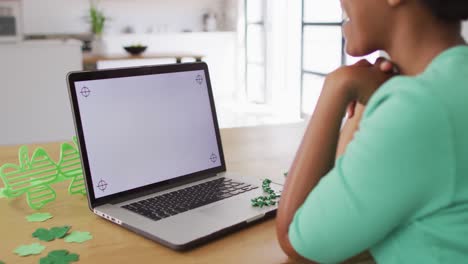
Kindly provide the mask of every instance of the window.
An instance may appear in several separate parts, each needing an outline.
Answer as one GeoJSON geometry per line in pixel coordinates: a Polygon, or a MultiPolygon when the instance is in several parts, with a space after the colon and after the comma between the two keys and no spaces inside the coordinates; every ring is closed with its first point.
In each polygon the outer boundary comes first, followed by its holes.
{"type": "Polygon", "coordinates": [[[246,63],[245,67],[246,85],[245,83],[247,97],[248,101],[258,103],[265,103],[266,98],[266,37],[265,26],[266,0],[245,0],[245,29],[246,63]]]}
{"type": "Polygon", "coordinates": [[[302,61],[301,66],[302,70],[301,93],[301,110],[302,114],[309,115],[313,113],[319,97],[323,84],[326,75],[345,63],[346,57],[344,51],[344,42],[341,29],[342,21],[342,10],[339,1],[303,0],[302,23],[302,61]]]}

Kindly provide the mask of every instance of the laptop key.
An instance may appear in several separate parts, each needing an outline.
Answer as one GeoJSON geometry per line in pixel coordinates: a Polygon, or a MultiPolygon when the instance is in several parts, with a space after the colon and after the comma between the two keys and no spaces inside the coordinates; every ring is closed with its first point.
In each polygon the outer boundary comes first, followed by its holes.
{"type": "Polygon", "coordinates": [[[228,192],[226,193],[224,193],[218,196],[219,197],[222,199],[228,198],[233,196],[234,195],[228,192]]]}
{"type": "Polygon", "coordinates": [[[235,195],[242,193],[242,190],[233,190],[235,191],[231,191],[230,194],[235,195]]]}
{"type": "Polygon", "coordinates": [[[184,212],[188,210],[186,207],[178,206],[173,209],[178,212],[179,213],[180,213],[184,212]]]}
{"type": "Polygon", "coordinates": [[[149,216],[150,219],[151,217],[151,219],[156,221],[162,219],[163,219],[163,218],[157,215],[153,215],[155,214],[149,216]]]}
{"type": "Polygon", "coordinates": [[[224,178],[217,179],[175,191],[123,206],[122,207],[156,221],[162,219],[200,207],[214,202],[219,201],[258,187],[224,178]]]}

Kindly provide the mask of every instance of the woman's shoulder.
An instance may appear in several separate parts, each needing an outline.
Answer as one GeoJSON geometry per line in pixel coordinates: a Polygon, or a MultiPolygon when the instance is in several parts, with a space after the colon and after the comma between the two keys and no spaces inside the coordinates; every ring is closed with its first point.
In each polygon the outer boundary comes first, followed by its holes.
{"type": "Polygon", "coordinates": [[[460,45],[448,49],[442,52],[436,56],[428,66],[424,72],[419,76],[423,78],[428,78],[436,76],[441,77],[445,75],[452,76],[457,76],[461,73],[466,73],[468,70],[468,45],[460,45]]]}
{"type": "Polygon", "coordinates": [[[393,114],[407,114],[415,112],[425,112],[425,109],[437,109],[438,111],[443,110],[443,105],[438,102],[437,96],[432,93],[425,83],[425,82],[416,77],[402,76],[396,76],[388,81],[378,89],[369,101],[364,114],[364,118],[372,115],[375,111],[379,109],[393,112],[393,114]]]}
{"type": "Polygon", "coordinates": [[[466,89],[466,83],[468,83],[468,46],[463,45],[448,49],[443,52],[434,58],[423,73],[417,76],[397,76],[384,83],[376,92],[369,102],[368,108],[374,108],[378,106],[383,102],[390,99],[417,103],[413,107],[435,107],[450,108],[450,105],[460,97],[466,98],[468,95],[468,89],[466,89]]]}

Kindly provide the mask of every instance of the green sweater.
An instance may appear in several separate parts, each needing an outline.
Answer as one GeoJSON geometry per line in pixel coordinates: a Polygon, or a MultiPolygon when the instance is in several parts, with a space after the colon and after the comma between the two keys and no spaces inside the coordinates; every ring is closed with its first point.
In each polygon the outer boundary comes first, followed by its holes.
{"type": "Polygon", "coordinates": [[[444,52],[434,59],[425,72],[416,77],[395,77],[383,85],[371,98],[364,114],[358,131],[342,156],[337,160],[335,168],[323,178],[298,210],[289,228],[289,237],[292,245],[300,255],[319,262],[330,263],[340,262],[368,249],[379,264],[399,263],[423,264],[442,263],[468,263],[468,46],[458,46],[444,52]]]}

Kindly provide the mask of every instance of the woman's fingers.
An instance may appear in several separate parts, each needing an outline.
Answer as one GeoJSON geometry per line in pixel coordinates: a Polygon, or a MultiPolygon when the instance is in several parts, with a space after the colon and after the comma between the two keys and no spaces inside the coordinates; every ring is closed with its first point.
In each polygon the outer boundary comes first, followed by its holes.
{"type": "Polygon", "coordinates": [[[363,59],[359,60],[356,64],[355,62],[354,66],[362,66],[360,67],[367,66],[372,66],[372,64],[368,61],[366,59],[363,59]]]}
{"type": "Polygon", "coordinates": [[[357,106],[357,101],[352,101],[348,106],[348,111],[347,109],[348,115],[348,119],[350,119],[354,116],[355,112],[356,104],[357,106]]]}
{"type": "Polygon", "coordinates": [[[393,64],[390,61],[383,57],[379,57],[376,61],[374,65],[380,70],[383,72],[387,73],[391,72],[393,68],[393,64]]]}
{"type": "Polygon", "coordinates": [[[388,74],[398,74],[398,67],[391,61],[383,57],[379,57],[374,64],[372,64],[366,60],[364,59],[361,60],[354,64],[354,66],[362,66],[360,67],[369,66],[375,66],[381,71],[388,74]]]}
{"type": "Polygon", "coordinates": [[[389,61],[385,61],[380,64],[380,70],[387,73],[393,72],[394,64],[389,61]]]}
{"type": "Polygon", "coordinates": [[[391,73],[395,74],[399,71],[398,70],[395,64],[389,60],[383,57],[379,57],[376,61],[374,65],[380,70],[385,73],[391,73]]]}

